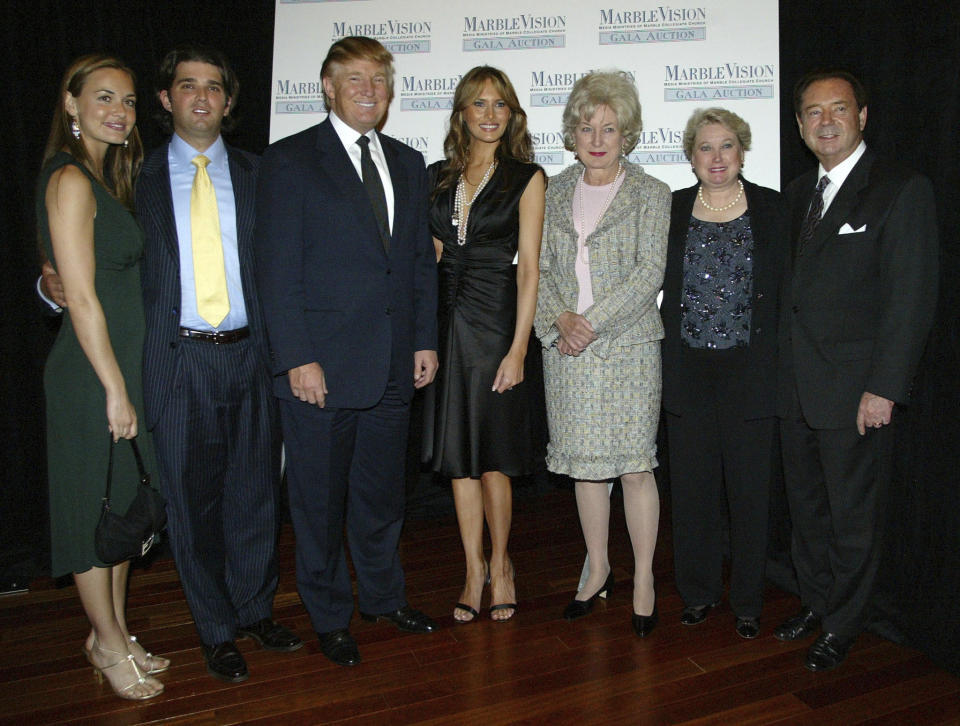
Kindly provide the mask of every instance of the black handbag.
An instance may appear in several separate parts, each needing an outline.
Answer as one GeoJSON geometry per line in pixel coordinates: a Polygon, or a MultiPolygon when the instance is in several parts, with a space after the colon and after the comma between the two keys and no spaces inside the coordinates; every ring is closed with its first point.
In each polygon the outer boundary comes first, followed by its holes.
{"type": "Polygon", "coordinates": [[[95,531],[95,551],[98,558],[105,563],[114,564],[146,554],[160,539],[160,533],[166,524],[166,502],[162,495],[150,485],[150,475],[145,470],[144,464],[135,440],[129,439],[137,463],[140,479],[136,495],[124,515],[115,514],[111,509],[110,499],[113,468],[114,443],[111,436],[105,495],[102,501],[102,512],[95,531]]]}

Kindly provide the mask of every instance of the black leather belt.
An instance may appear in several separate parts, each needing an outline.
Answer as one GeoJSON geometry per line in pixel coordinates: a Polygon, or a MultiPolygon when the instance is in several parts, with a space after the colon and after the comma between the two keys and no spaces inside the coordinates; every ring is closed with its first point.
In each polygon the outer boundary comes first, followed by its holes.
{"type": "Polygon", "coordinates": [[[228,331],[217,332],[201,331],[180,327],[178,336],[206,342],[210,342],[217,345],[222,344],[230,344],[240,341],[249,337],[250,333],[249,325],[244,327],[228,331]]]}

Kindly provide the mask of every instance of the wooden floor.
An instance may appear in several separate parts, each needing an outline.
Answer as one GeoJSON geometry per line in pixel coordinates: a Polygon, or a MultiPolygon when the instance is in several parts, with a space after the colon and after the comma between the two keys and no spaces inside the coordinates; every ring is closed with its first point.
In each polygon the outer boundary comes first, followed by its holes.
{"type": "Polygon", "coordinates": [[[925,655],[866,634],[860,638],[842,668],[826,674],[810,674],[802,665],[805,644],[782,644],[772,637],[772,627],[798,607],[797,599],[773,588],[768,592],[760,639],[744,642],[733,632],[733,616],[726,604],[699,626],[686,628],[678,623],[682,604],[673,583],[668,528],[662,527],[655,566],[661,623],[647,639],[636,639],[629,625],[632,560],[618,501],[611,528],[611,556],[619,588],[587,618],[569,624],[558,617],[576,586],[583,550],[571,491],[553,490],[541,495],[518,493],[511,548],[518,576],[520,610],[511,622],[455,625],[450,612],[462,585],[463,567],[453,509],[408,518],[402,544],[410,603],[439,620],[440,631],[426,636],[401,634],[388,624],[351,623],[364,661],[359,667],[341,669],[323,657],[295,590],[292,531],[285,525],[281,539],[281,576],[274,617],[299,632],[307,646],[292,654],[265,652],[248,640],[238,641],[252,671],[249,682],[227,685],[207,676],[196,636],[172,563],[165,559],[133,572],[128,616],[132,631],[153,651],[171,658],[174,666],[162,676],[166,694],[141,704],[122,701],[96,682],[79,650],[87,627],[73,586],[58,588],[49,580],[34,581],[28,594],[0,597],[0,724],[237,724],[514,724],[960,724],[960,679],[934,666],[925,655]]]}

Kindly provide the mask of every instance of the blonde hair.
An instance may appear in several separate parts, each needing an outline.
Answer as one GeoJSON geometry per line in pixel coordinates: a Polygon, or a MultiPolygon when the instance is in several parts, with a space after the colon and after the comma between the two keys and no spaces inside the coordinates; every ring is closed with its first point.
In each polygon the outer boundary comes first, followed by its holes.
{"type": "Polygon", "coordinates": [[[564,143],[567,150],[575,151],[575,130],[582,120],[590,120],[599,106],[607,106],[615,113],[623,140],[623,153],[628,154],[637,144],[642,128],[641,106],[635,84],[625,72],[617,70],[592,72],[582,77],[575,82],[564,110],[562,118],[564,143]]]}
{"type": "Polygon", "coordinates": [[[740,158],[743,158],[744,153],[750,149],[752,137],[749,124],[736,114],[726,109],[717,107],[694,110],[686,125],[683,136],[683,150],[688,160],[692,159],[693,149],[697,134],[702,127],[711,124],[718,124],[727,129],[735,135],[741,148],[740,158]]]}

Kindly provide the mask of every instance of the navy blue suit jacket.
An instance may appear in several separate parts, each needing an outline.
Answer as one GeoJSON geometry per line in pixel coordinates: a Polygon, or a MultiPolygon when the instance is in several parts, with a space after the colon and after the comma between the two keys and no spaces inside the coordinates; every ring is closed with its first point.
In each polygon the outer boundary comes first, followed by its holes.
{"type": "Polygon", "coordinates": [[[395,202],[389,254],[385,251],[365,188],[329,119],[269,146],[262,158],[257,197],[256,250],[257,272],[269,337],[276,395],[294,401],[286,373],[292,368],[317,361],[323,368],[327,387],[326,405],[335,408],[367,408],[379,402],[392,376],[404,401],[412,398],[414,351],[437,349],[437,286],[435,254],[427,222],[428,190],[423,157],[413,149],[385,135],[378,135],[391,176],[395,202]]]}
{"type": "MultiPolygon", "coordinates": [[[[137,181],[136,192],[136,211],[145,234],[145,252],[141,271],[146,322],[143,374],[146,424],[149,430],[155,426],[177,380],[181,339],[178,334],[180,321],[181,289],[179,245],[169,176],[168,147],[165,143],[147,157],[137,181]]],[[[253,240],[256,180],[259,160],[255,155],[227,146],[229,165],[235,200],[239,259],[244,298],[252,340],[262,351],[264,363],[264,380],[267,380],[268,363],[266,339],[254,272],[253,240]]]]}

